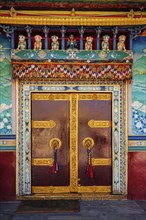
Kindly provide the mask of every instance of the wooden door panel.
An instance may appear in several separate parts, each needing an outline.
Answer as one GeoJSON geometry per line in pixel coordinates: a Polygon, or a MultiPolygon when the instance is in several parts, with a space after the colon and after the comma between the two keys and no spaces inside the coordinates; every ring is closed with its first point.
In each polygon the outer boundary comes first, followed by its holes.
{"type": "MultiPolygon", "coordinates": [[[[111,186],[112,181],[111,158],[111,123],[112,119],[111,106],[111,99],[108,100],[79,100],[78,107],[78,112],[79,116],[78,120],[79,126],[78,130],[79,150],[79,165],[78,163],[79,168],[78,172],[79,178],[79,185],[84,186],[111,186]],[[84,138],[86,138],[89,137],[93,139],[94,141],[94,146],[91,150],[91,158],[95,158],[94,162],[96,163],[92,163],[93,168],[93,172],[94,178],[90,178],[90,177],[87,172],[88,159],[87,156],[87,151],[88,150],[83,147],[83,142],[84,138]],[[108,122],[109,126],[105,127],[100,126],[100,125],[96,127],[89,126],[89,123],[92,119],[92,121],[101,122],[108,122]]],[[[92,99],[92,95],[91,98],[92,99]]]]}
{"type": "Polygon", "coordinates": [[[86,172],[86,166],[84,167],[79,168],[79,187],[80,185],[83,186],[111,186],[112,173],[111,172],[111,166],[93,166],[93,171],[94,177],[92,178],[90,178],[86,172]]]}
{"type": "Polygon", "coordinates": [[[70,128],[69,124],[70,118],[70,104],[68,100],[32,100],[32,159],[32,186],[70,186],[70,152],[70,128]],[[52,166],[51,162],[53,162],[54,151],[50,146],[50,140],[53,138],[59,138],[62,143],[61,148],[57,150],[57,159],[59,170],[57,173],[52,173],[52,166]],[[55,125],[54,127],[48,128],[44,123],[48,122],[53,121],[55,125]],[[41,122],[41,128],[39,128],[38,122],[41,122]],[[47,160],[48,157],[48,162],[47,160]]]}
{"type": "Polygon", "coordinates": [[[61,165],[60,160],[58,161],[59,167],[59,171],[57,173],[53,174],[52,175],[51,167],[49,166],[32,166],[32,185],[35,186],[69,186],[70,184],[70,180],[69,165],[63,166],[61,165]]]}

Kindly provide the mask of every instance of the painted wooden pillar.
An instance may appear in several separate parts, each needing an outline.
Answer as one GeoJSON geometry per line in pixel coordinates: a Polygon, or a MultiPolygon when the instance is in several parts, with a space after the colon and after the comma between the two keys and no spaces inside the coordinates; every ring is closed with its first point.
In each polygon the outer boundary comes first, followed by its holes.
{"type": "Polygon", "coordinates": [[[128,49],[132,50],[133,45],[133,41],[140,33],[141,35],[141,33],[144,28],[143,26],[137,26],[139,27],[134,27],[128,28],[128,30],[130,33],[129,46],[130,48],[128,49]]]}
{"type": "Polygon", "coordinates": [[[11,49],[14,49],[14,30],[11,34],[11,49]]]}
{"type": "Polygon", "coordinates": [[[97,27],[99,28],[96,28],[96,50],[100,50],[100,39],[101,29],[102,31],[101,27],[97,27]]]}
{"type": "Polygon", "coordinates": [[[85,28],[84,30],[83,26],[79,29],[80,37],[80,50],[83,50],[83,36],[85,28]]]}
{"type": "Polygon", "coordinates": [[[118,27],[114,27],[116,28],[113,28],[113,50],[117,50],[117,44],[116,39],[118,31],[118,27]]]}
{"type": "Polygon", "coordinates": [[[16,27],[6,26],[5,25],[0,27],[4,28],[3,29],[4,33],[6,33],[6,36],[9,40],[10,38],[11,45],[11,49],[14,49],[14,45],[15,47],[14,42],[14,32],[17,28],[16,27]]]}
{"type": "Polygon", "coordinates": [[[61,31],[62,37],[61,42],[61,46],[62,50],[65,50],[65,36],[66,28],[63,26],[62,25],[61,31]]]}
{"type": "Polygon", "coordinates": [[[130,43],[130,50],[132,50],[133,44],[133,36],[134,35],[130,34],[130,38],[129,41],[130,39],[129,45],[130,43]]]}
{"type": "Polygon", "coordinates": [[[29,26],[27,26],[26,29],[26,31],[28,35],[28,49],[32,49],[31,46],[31,36],[32,28],[29,26]]]}
{"type": "Polygon", "coordinates": [[[47,50],[48,50],[48,36],[49,28],[46,26],[44,26],[43,29],[43,31],[45,35],[45,44],[44,49],[47,50]]]}

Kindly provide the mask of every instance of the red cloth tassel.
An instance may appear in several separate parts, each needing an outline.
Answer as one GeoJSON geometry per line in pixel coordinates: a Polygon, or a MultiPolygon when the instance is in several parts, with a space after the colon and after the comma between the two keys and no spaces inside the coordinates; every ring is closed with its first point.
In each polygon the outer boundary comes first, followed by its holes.
{"type": "Polygon", "coordinates": [[[52,173],[55,173],[55,162],[53,162],[52,171],[52,173]]]}
{"type": "Polygon", "coordinates": [[[93,178],[93,168],[91,163],[90,162],[89,168],[89,172],[90,178],[93,178]]]}

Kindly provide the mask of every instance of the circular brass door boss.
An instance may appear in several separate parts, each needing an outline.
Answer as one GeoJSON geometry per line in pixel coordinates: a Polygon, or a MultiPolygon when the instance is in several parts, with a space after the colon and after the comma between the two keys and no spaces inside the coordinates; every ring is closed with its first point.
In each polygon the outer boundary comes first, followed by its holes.
{"type": "Polygon", "coordinates": [[[52,150],[56,149],[60,149],[62,145],[62,143],[60,139],[58,138],[52,138],[50,141],[50,148],[54,149],[52,150]]]}
{"type": "Polygon", "coordinates": [[[83,139],[82,144],[83,142],[83,147],[87,149],[91,149],[94,145],[94,140],[92,138],[88,137],[87,137],[83,139]]]}

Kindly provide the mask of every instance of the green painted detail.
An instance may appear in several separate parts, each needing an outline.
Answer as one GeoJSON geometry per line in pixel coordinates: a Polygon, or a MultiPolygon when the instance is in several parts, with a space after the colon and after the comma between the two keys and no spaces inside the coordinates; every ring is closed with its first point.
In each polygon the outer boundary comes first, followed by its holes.
{"type": "Polygon", "coordinates": [[[146,151],[146,146],[132,146],[128,147],[128,152],[133,152],[146,151]]]}
{"type": "Polygon", "coordinates": [[[121,62],[132,63],[133,59],[133,55],[132,51],[125,51],[127,52],[121,51],[114,51],[114,50],[107,52],[99,50],[88,51],[82,50],[35,50],[31,50],[27,49],[29,50],[12,50],[11,52],[11,56],[12,60],[20,61],[24,60],[25,61],[50,61],[56,61],[60,62],[61,61],[69,61],[88,62],[113,62],[118,61],[116,62],[121,62]]]}
{"type": "Polygon", "coordinates": [[[4,34],[0,34],[0,135],[8,135],[12,134],[12,67],[10,57],[10,52],[9,47],[10,49],[10,43],[4,34]]]}
{"type": "Polygon", "coordinates": [[[144,56],[143,56],[136,61],[133,65],[133,73],[134,77],[136,75],[142,74],[146,74],[146,55],[144,56]]]}
{"type": "Polygon", "coordinates": [[[11,150],[16,151],[16,146],[0,146],[0,151],[10,151],[11,150]]]}

